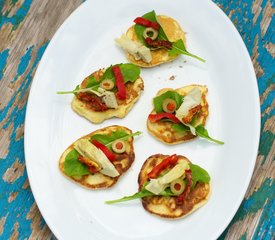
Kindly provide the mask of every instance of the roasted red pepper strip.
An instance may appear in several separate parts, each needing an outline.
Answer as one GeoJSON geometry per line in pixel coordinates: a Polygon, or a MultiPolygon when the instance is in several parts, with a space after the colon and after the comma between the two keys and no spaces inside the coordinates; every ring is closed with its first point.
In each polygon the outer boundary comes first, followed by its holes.
{"type": "Polygon", "coordinates": [[[150,122],[154,122],[153,123],[157,122],[162,119],[165,118],[167,118],[171,120],[175,123],[180,123],[180,121],[174,114],[170,113],[159,113],[155,114],[149,114],[148,118],[150,122]]]}
{"type": "Polygon", "coordinates": [[[92,140],[92,144],[94,145],[102,151],[110,161],[114,161],[115,159],[115,154],[110,151],[105,145],[101,143],[96,140],[92,140]]]}
{"type": "Polygon", "coordinates": [[[92,173],[96,173],[99,172],[100,168],[96,165],[95,164],[93,161],[91,161],[88,159],[80,155],[78,158],[79,161],[87,166],[89,171],[92,173]]]}
{"type": "Polygon", "coordinates": [[[176,200],[176,204],[181,205],[182,205],[182,204],[186,197],[190,192],[192,184],[192,172],[190,168],[189,170],[185,170],[186,180],[187,178],[187,183],[185,189],[182,194],[178,196],[176,200]]]}
{"type": "Polygon", "coordinates": [[[117,94],[119,99],[124,100],[126,99],[126,88],[124,82],[123,76],[121,72],[120,68],[117,64],[116,66],[113,66],[112,69],[113,72],[116,80],[116,85],[118,90],[118,94],[117,94]]]}
{"type": "Polygon", "coordinates": [[[105,111],[109,109],[106,105],[106,104],[102,102],[101,98],[96,95],[92,93],[81,92],[77,94],[77,98],[82,101],[86,102],[87,105],[93,110],[99,112],[105,111]]]}
{"type": "Polygon", "coordinates": [[[166,169],[170,166],[176,164],[179,158],[175,153],[174,155],[172,155],[168,157],[163,160],[162,161],[162,162],[155,166],[147,175],[149,178],[154,179],[152,178],[157,178],[162,171],[166,169]]]}
{"type": "Polygon", "coordinates": [[[160,26],[157,22],[153,22],[144,18],[140,17],[138,17],[133,21],[137,24],[142,25],[148,27],[155,28],[153,29],[159,30],[160,26]]]}
{"type": "Polygon", "coordinates": [[[164,40],[152,40],[151,38],[147,37],[145,40],[148,45],[155,48],[159,47],[163,47],[168,49],[172,49],[172,43],[168,41],[164,40]]]}

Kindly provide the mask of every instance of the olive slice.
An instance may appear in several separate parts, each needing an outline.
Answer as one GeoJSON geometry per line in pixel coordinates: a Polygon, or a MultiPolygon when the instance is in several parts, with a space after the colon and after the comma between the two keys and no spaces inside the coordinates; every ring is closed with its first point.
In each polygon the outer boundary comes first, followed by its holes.
{"type": "Polygon", "coordinates": [[[143,31],[143,35],[144,39],[148,38],[152,38],[150,39],[155,40],[158,36],[158,32],[157,30],[150,27],[149,28],[145,28],[144,33],[143,31]]]}
{"type": "Polygon", "coordinates": [[[184,190],[186,186],[185,182],[181,179],[179,179],[181,178],[177,179],[171,182],[170,184],[170,188],[173,194],[174,193],[176,195],[181,195],[179,194],[183,193],[184,190]]]}
{"type": "Polygon", "coordinates": [[[100,84],[100,87],[106,90],[112,90],[114,87],[114,82],[113,81],[109,79],[107,79],[103,80],[100,84]]]}
{"type": "Polygon", "coordinates": [[[171,99],[172,98],[168,98],[164,100],[163,99],[162,107],[164,111],[168,113],[172,113],[176,111],[176,104],[175,100],[171,99]]]}
{"type": "Polygon", "coordinates": [[[113,142],[112,145],[112,150],[116,153],[122,153],[126,151],[126,145],[124,141],[122,140],[117,140],[113,142]]]}

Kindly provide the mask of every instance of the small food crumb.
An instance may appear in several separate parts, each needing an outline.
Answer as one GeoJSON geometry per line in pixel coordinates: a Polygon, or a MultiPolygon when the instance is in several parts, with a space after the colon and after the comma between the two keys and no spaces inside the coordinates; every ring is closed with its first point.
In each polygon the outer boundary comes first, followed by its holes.
{"type": "Polygon", "coordinates": [[[175,76],[173,75],[168,79],[171,80],[175,80],[175,76]]]}

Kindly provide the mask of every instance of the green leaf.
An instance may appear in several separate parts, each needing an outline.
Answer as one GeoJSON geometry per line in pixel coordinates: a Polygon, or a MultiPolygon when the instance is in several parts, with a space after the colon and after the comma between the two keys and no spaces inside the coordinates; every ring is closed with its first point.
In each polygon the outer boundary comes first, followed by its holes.
{"type": "Polygon", "coordinates": [[[147,190],[143,189],[141,191],[134,194],[130,196],[126,196],[119,199],[113,200],[105,201],[106,204],[111,204],[121,202],[128,201],[136,199],[150,196],[154,196],[155,195],[147,190]]]}
{"type": "Polygon", "coordinates": [[[93,74],[91,74],[88,78],[88,79],[87,83],[86,88],[90,88],[94,86],[98,85],[99,81],[96,80],[93,74]]]}
{"type": "MultiPolygon", "coordinates": [[[[57,92],[57,94],[66,94],[82,92],[87,92],[93,90],[97,91],[96,90],[100,87],[100,82],[106,79],[110,79],[111,80],[115,83],[115,77],[112,70],[112,65],[106,69],[103,75],[98,82],[92,74],[88,77],[86,88],[79,89],[81,88],[79,88],[72,91],[69,91],[57,92]]],[[[116,64],[120,66],[120,67],[123,77],[125,83],[129,82],[133,82],[137,80],[137,79],[140,75],[140,68],[137,66],[133,64],[129,63],[124,63],[126,64],[116,64]]]]}
{"type": "Polygon", "coordinates": [[[136,81],[136,80],[140,75],[140,69],[139,67],[135,65],[130,63],[125,63],[127,64],[119,64],[124,80],[125,83],[130,82],[128,81],[132,82],[136,81]]]}
{"type": "Polygon", "coordinates": [[[194,186],[195,186],[197,182],[209,183],[210,181],[210,177],[207,171],[200,167],[200,166],[193,164],[189,164],[190,168],[192,172],[192,188],[194,188],[194,186]]]}
{"type": "MultiPolygon", "coordinates": [[[[157,196],[144,188],[141,191],[134,194],[130,196],[126,196],[122,198],[114,200],[110,200],[105,202],[107,204],[119,203],[120,202],[128,201],[136,199],[146,197],[155,196],[157,196]]],[[[158,196],[174,196],[174,195],[168,187],[167,189],[161,192],[158,196]]]]}
{"type": "MultiPolygon", "coordinates": [[[[137,66],[131,63],[128,63],[124,64],[116,64],[120,67],[123,77],[125,83],[130,82],[128,81],[133,82],[139,77],[140,73],[140,68],[137,66]]],[[[111,81],[115,82],[115,77],[113,73],[112,68],[113,66],[111,66],[107,68],[102,77],[100,80],[100,82],[106,79],[113,80],[111,81]]],[[[117,65],[113,65],[115,66],[117,65]]]]}
{"type": "Polygon", "coordinates": [[[181,54],[187,55],[197,59],[203,62],[205,62],[205,60],[193,54],[192,54],[186,50],[186,48],[182,39],[181,39],[177,40],[178,41],[172,43],[172,49],[168,51],[169,56],[173,56],[181,54]]]}
{"type": "Polygon", "coordinates": [[[197,123],[198,125],[198,119],[199,121],[198,116],[200,112],[197,112],[193,117],[193,118],[190,123],[190,125],[195,127],[196,125],[197,123]]]}
{"type": "Polygon", "coordinates": [[[113,142],[117,140],[125,140],[131,137],[137,136],[141,134],[142,133],[138,131],[132,134],[129,134],[123,130],[120,129],[116,131],[111,133],[111,134],[106,135],[100,134],[96,134],[91,137],[91,140],[96,140],[101,143],[108,147],[110,149],[113,142]]]}
{"type": "Polygon", "coordinates": [[[218,144],[223,144],[225,143],[219,140],[214,139],[209,136],[208,132],[202,124],[200,125],[195,128],[196,132],[197,135],[201,137],[209,140],[214,142],[218,144]]]}
{"type": "Polygon", "coordinates": [[[172,129],[176,132],[185,132],[190,131],[190,128],[180,123],[176,124],[177,123],[171,125],[172,129]]]}
{"type": "MultiPolygon", "coordinates": [[[[135,24],[134,28],[138,38],[144,45],[147,45],[143,36],[143,33],[144,31],[147,27],[137,24],[135,24]]],[[[152,22],[158,23],[157,17],[154,10],[152,11],[147,13],[142,16],[143,18],[148,20],[152,22]]],[[[158,35],[157,40],[165,40],[167,41],[168,39],[162,27],[161,26],[158,32],[158,35]]]]}
{"type": "Polygon", "coordinates": [[[156,112],[159,113],[163,112],[162,104],[165,99],[170,98],[174,100],[175,100],[177,107],[176,109],[178,109],[182,103],[183,101],[183,96],[174,91],[168,91],[156,97],[153,100],[154,107],[156,112]]]}
{"type": "Polygon", "coordinates": [[[90,174],[90,173],[86,165],[82,163],[78,160],[79,154],[75,149],[74,149],[70,151],[66,156],[64,164],[64,170],[66,175],[71,176],[81,176],[85,175],[90,174]]]}
{"type": "Polygon", "coordinates": [[[224,142],[219,140],[214,139],[209,136],[207,129],[201,124],[196,127],[195,128],[195,124],[198,119],[196,114],[190,124],[186,125],[182,123],[174,124],[171,125],[172,129],[176,132],[183,132],[190,131],[190,128],[194,128],[197,135],[201,137],[209,140],[218,144],[224,144],[224,142]]]}

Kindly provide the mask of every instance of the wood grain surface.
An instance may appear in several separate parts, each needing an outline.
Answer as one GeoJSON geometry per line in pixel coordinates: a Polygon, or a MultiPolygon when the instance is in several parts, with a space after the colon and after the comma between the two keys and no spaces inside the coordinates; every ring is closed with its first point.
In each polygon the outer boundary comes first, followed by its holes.
{"type": "MultiPolygon", "coordinates": [[[[29,185],[25,166],[24,151],[24,121],[29,90],[37,66],[47,46],[53,35],[66,18],[83,2],[79,0],[70,1],[64,0],[0,0],[0,138],[0,239],[51,239],[55,238],[44,221],[36,205],[29,185]]],[[[237,0],[214,0],[233,22],[240,33],[248,49],[256,72],[259,88],[261,108],[261,137],[256,165],[252,179],[244,199],[238,211],[220,239],[274,239],[275,217],[275,188],[274,184],[275,170],[274,164],[275,150],[274,136],[275,132],[275,116],[274,112],[275,100],[275,16],[274,0],[249,0],[245,1],[237,0]]]]}

